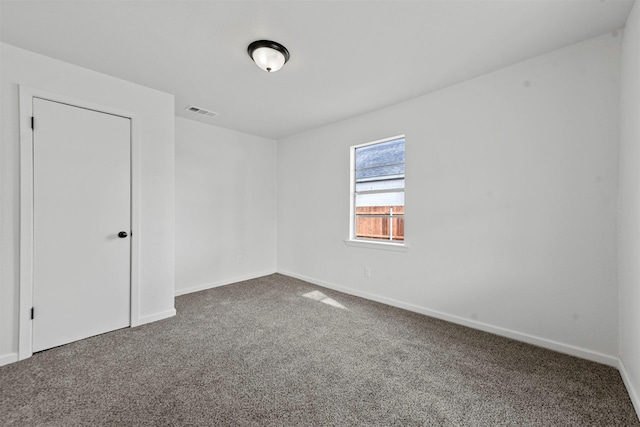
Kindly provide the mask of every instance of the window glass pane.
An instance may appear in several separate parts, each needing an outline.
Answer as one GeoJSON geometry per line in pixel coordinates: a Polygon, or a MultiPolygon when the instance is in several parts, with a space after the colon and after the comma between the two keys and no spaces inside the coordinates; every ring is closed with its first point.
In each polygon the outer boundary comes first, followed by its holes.
{"type": "Polygon", "coordinates": [[[405,141],[403,136],[395,139],[354,148],[353,167],[355,173],[354,192],[354,202],[352,222],[353,238],[384,241],[399,242],[404,241],[405,168],[405,141]]]}
{"type": "Polygon", "coordinates": [[[362,238],[389,241],[404,241],[404,218],[400,217],[379,217],[359,216],[356,216],[356,238],[362,238]]]}
{"type": "Polygon", "coordinates": [[[355,149],[355,158],[356,182],[393,177],[404,177],[404,171],[405,153],[404,146],[405,144],[404,139],[399,139],[366,146],[355,149]]]}
{"type": "Polygon", "coordinates": [[[388,192],[382,193],[360,194],[356,194],[356,208],[364,206],[404,206],[404,191],[400,192],[388,192]]]}
{"type": "Polygon", "coordinates": [[[366,206],[362,207],[356,207],[356,215],[363,216],[369,215],[370,216],[376,216],[383,215],[387,216],[394,215],[404,215],[404,206],[366,206]]]}
{"type": "Polygon", "coordinates": [[[381,190],[394,189],[404,189],[404,178],[399,178],[397,179],[391,179],[371,181],[361,182],[356,182],[356,192],[365,191],[381,190]]]}
{"type": "Polygon", "coordinates": [[[405,222],[403,217],[399,217],[397,218],[392,218],[391,220],[393,228],[392,229],[393,239],[390,240],[399,241],[404,241],[404,222],[405,222]]]}
{"type": "Polygon", "coordinates": [[[356,169],[356,182],[360,182],[364,181],[375,180],[386,178],[400,177],[404,176],[404,163],[398,164],[372,167],[360,169],[356,169]]]}
{"type": "Polygon", "coordinates": [[[356,169],[360,169],[366,167],[382,166],[385,165],[405,162],[404,149],[404,138],[370,145],[362,147],[356,148],[356,169]]]}

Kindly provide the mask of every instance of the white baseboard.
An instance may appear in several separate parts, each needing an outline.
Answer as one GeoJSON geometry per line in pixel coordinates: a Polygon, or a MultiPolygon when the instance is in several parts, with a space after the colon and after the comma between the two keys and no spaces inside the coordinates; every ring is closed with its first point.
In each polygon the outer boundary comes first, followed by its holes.
{"type": "Polygon", "coordinates": [[[137,324],[131,326],[139,326],[144,324],[153,322],[174,316],[176,315],[176,311],[174,307],[174,309],[166,310],[166,311],[145,316],[139,318],[137,324]]]}
{"type": "Polygon", "coordinates": [[[231,284],[239,282],[253,279],[269,275],[276,273],[275,269],[266,271],[239,276],[218,281],[204,284],[184,289],[177,289],[175,292],[175,296],[178,296],[191,293],[231,284]]]}
{"type": "Polygon", "coordinates": [[[0,355],[0,366],[3,366],[9,364],[14,363],[18,361],[18,353],[7,353],[9,354],[0,355]]]}
{"type": "Polygon", "coordinates": [[[618,368],[619,362],[617,357],[612,356],[574,346],[496,326],[429,309],[415,305],[342,286],[326,282],[283,270],[278,270],[280,274],[300,279],[320,286],[385,304],[468,327],[552,350],[610,366],[618,368]]]}
{"type": "Polygon", "coordinates": [[[619,363],[618,367],[625,386],[629,395],[638,417],[640,420],[640,396],[633,384],[622,359],[619,359],[619,363]]]}

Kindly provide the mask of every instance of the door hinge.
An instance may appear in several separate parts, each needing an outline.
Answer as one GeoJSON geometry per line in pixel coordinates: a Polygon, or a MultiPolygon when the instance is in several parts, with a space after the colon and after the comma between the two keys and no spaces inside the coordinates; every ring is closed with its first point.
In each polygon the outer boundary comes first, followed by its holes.
{"type": "Polygon", "coordinates": [[[35,319],[34,318],[34,309],[32,306],[31,311],[31,320],[35,319]]]}
{"type": "Polygon", "coordinates": [[[31,128],[32,130],[36,129],[34,127],[34,120],[35,120],[33,116],[31,118],[31,128]]]}

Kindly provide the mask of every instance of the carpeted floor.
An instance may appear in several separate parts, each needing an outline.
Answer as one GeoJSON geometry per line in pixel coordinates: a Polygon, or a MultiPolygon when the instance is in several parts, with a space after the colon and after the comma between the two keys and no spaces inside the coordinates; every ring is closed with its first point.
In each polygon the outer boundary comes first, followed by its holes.
{"type": "Polygon", "coordinates": [[[146,426],[188,425],[209,426],[328,426],[332,425],[421,426],[640,426],[620,376],[615,369],[315,286],[278,274],[176,298],[177,317],[134,328],[124,329],[35,354],[32,358],[0,368],[0,423],[4,426],[146,426]]]}

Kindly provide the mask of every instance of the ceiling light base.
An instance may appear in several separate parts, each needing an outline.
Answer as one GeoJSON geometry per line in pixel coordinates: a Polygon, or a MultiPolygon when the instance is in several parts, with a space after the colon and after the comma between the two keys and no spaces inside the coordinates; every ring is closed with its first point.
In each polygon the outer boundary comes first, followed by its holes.
{"type": "Polygon", "coordinates": [[[256,64],[265,71],[270,72],[278,71],[289,59],[290,55],[287,49],[279,43],[268,40],[259,40],[253,42],[249,45],[247,50],[249,55],[256,64]]]}

